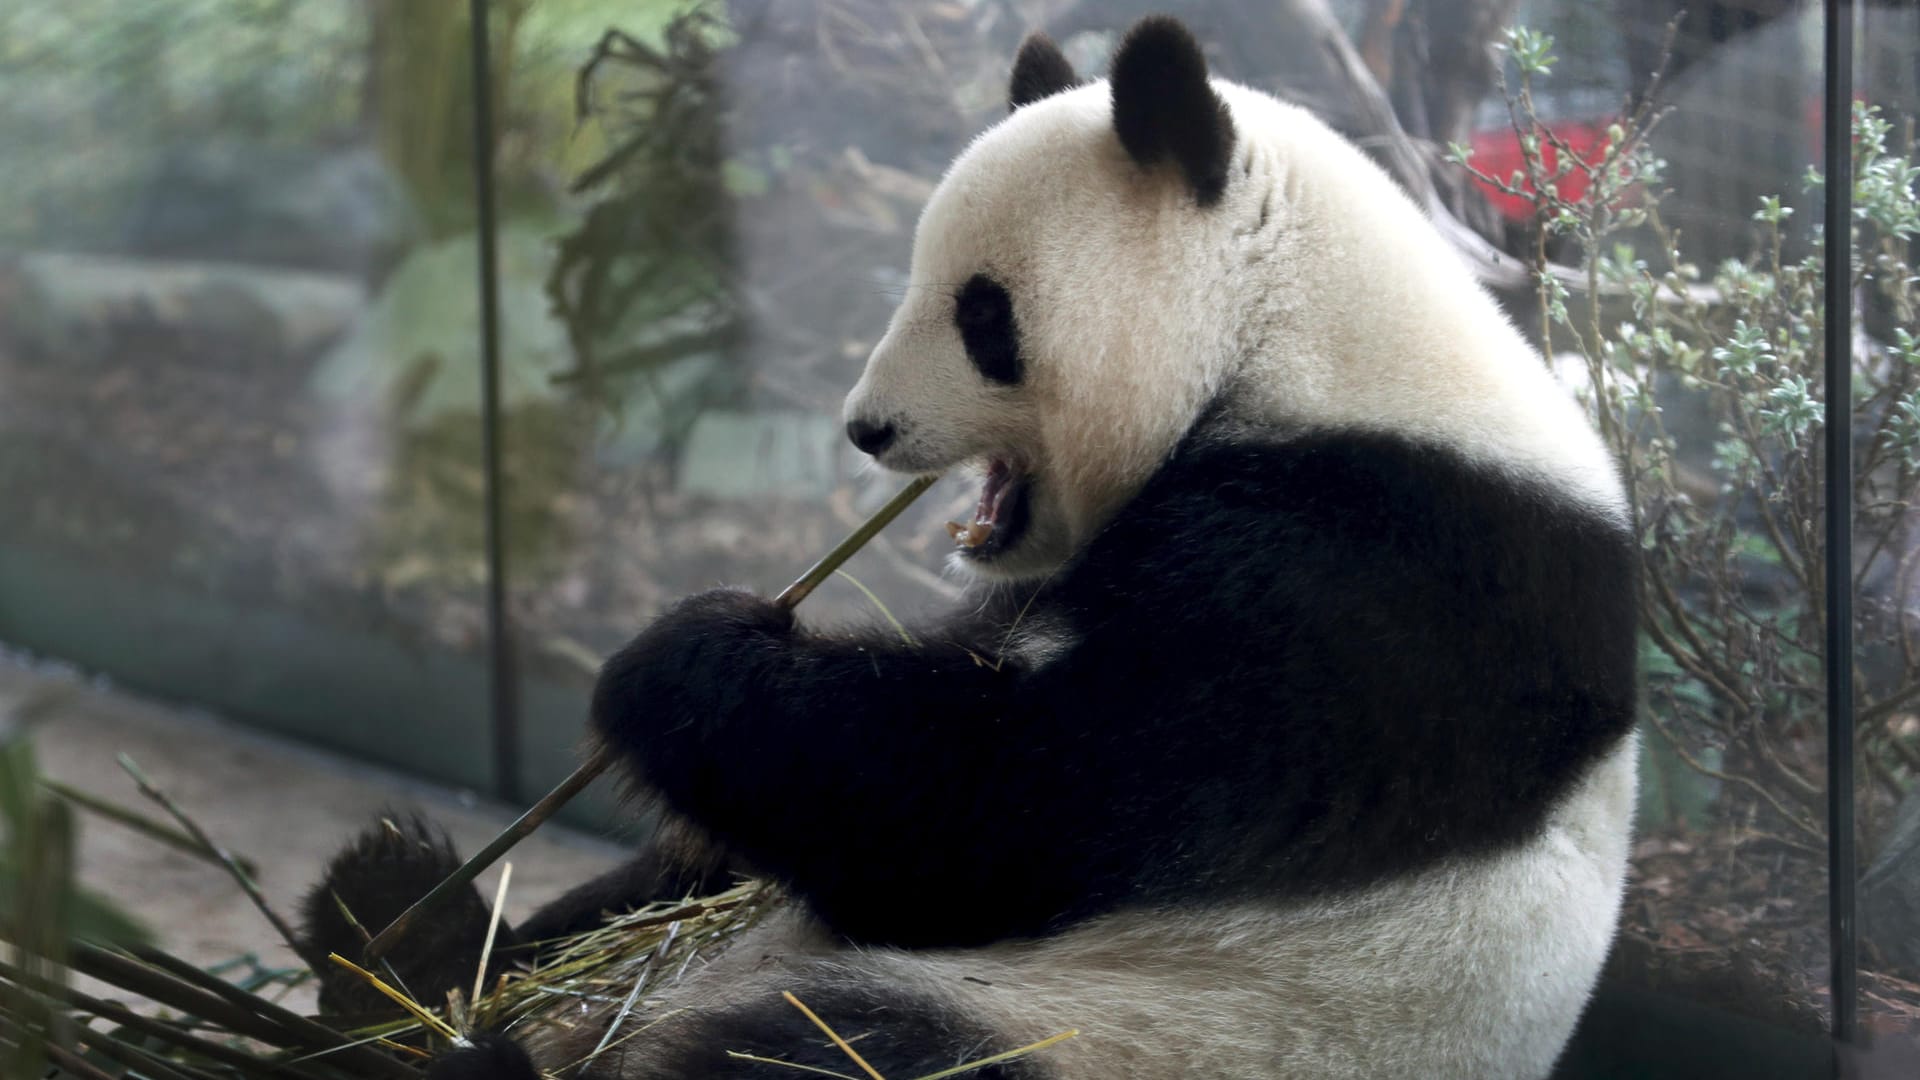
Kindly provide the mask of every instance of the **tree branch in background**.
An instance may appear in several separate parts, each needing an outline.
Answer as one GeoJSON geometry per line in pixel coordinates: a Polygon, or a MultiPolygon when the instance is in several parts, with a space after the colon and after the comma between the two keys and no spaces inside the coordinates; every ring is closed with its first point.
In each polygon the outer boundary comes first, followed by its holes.
{"type": "MultiPolygon", "coordinates": [[[[1341,106],[1330,110],[1319,99],[1326,91],[1301,99],[1358,143],[1420,204],[1480,281],[1495,289],[1511,292],[1530,290],[1536,281],[1533,269],[1488,238],[1494,216],[1483,198],[1469,187],[1464,173],[1444,160],[1439,147],[1416,140],[1403,127],[1392,101],[1323,0],[1282,0],[1280,7],[1299,28],[1300,41],[1289,45],[1290,56],[1309,64],[1308,84],[1330,88],[1339,95],[1341,106]]],[[[1584,270],[1551,263],[1544,270],[1568,289],[1585,292],[1588,282],[1584,270]]]]}

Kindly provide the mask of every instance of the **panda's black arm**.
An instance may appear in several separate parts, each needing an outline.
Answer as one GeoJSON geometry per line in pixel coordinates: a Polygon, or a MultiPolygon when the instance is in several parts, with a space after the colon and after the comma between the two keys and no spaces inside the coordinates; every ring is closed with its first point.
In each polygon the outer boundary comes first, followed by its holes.
{"type": "Polygon", "coordinates": [[[1462,459],[1389,437],[1345,434],[1268,446],[1186,445],[1048,587],[1031,612],[1054,635],[1044,663],[996,665],[999,642],[924,631],[914,646],[889,633],[836,637],[805,632],[769,602],[740,593],[707,593],[676,608],[607,666],[595,711],[600,730],[669,801],[761,868],[791,880],[843,933],[898,944],[956,944],[1036,931],[1127,902],[1336,887],[1408,871],[1444,856],[1496,848],[1531,835],[1560,794],[1632,726],[1634,692],[1634,549],[1625,528],[1462,459]]]}
{"type": "Polygon", "coordinates": [[[911,645],[893,630],[861,634],[820,634],[798,627],[786,612],[747,592],[716,590],[683,600],[607,662],[596,690],[593,717],[598,736],[619,752],[637,779],[758,869],[792,883],[836,929],[862,940],[945,945],[1040,930],[1078,898],[1083,874],[1072,867],[1080,821],[1038,812],[1046,784],[1073,783],[1045,765],[1048,722],[1020,701],[1021,668],[998,659],[999,641],[956,624],[923,630],[911,645]]]}

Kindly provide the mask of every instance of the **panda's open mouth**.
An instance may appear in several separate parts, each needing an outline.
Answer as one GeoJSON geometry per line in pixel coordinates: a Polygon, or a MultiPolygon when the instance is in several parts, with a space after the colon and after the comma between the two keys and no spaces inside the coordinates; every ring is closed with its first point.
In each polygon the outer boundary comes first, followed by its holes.
{"type": "Polygon", "coordinates": [[[970,559],[987,560],[1007,550],[1018,542],[1028,523],[1028,479],[1008,459],[994,458],[989,461],[984,477],[981,491],[971,523],[949,522],[947,528],[961,554],[970,559]]]}

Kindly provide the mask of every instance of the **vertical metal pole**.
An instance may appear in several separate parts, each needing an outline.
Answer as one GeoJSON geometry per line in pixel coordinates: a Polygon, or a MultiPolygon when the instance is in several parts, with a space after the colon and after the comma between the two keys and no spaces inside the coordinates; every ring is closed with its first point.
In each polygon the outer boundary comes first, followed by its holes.
{"type": "Polygon", "coordinates": [[[497,225],[494,191],[494,140],[487,0],[469,0],[473,90],[473,159],[478,241],[478,280],[481,321],[482,448],[484,479],[484,509],[492,767],[495,796],[515,804],[521,799],[518,769],[518,694],[506,597],[505,531],[499,370],[499,325],[496,239],[497,225]]]}
{"type": "Polygon", "coordinates": [[[1851,395],[1851,143],[1853,0],[1825,0],[1824,104],[1825,382],[1825,668],[1827,699],[1828,806],[1832,1032],[1836,1041],[1852,1042],[1856,1023],[1857,934],[1855,896],[1851,518],[1852,514],[1851,395]]]}

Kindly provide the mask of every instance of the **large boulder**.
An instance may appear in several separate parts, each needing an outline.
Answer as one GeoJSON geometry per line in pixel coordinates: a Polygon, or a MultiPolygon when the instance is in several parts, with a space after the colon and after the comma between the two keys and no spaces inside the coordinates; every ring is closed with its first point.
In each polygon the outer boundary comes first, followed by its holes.
{"type": "Polygon", "coordinates": [[[224,364],[250,367],[304,361],[353,322],[366,300],[359,281],[340,275],[222,263],[47,252],[22,254],[0,265],[0,344],[27,358],[65,365],[119,361],[224,364]]]}
{"type": "Polygon", "coordinates": [[[424,227],[401,179],[370,146],[335,148],[265,144],[243,139],[208,139],[187,143],[162,154],[140,186],[127,211],[120,242],[123,250],[152,256],[255,262],[377,276],[421,236],[424,227]]]}

